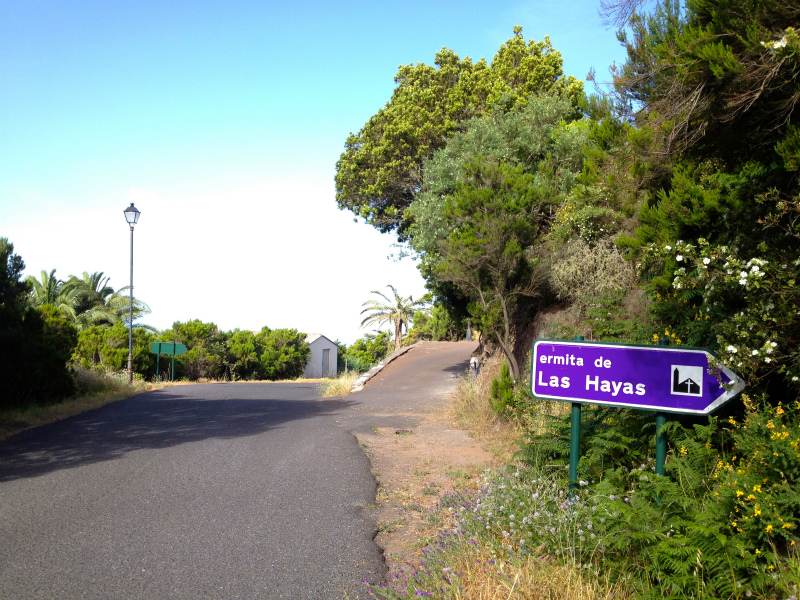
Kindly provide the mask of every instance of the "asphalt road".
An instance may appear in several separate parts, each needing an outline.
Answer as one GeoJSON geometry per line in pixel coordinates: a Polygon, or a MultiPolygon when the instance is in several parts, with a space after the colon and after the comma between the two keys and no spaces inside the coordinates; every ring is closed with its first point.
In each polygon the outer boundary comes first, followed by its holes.
{"type": "Polygon", "coordinates": [[[168,388],[143,394],[0,442],[0,599],[113,599],[117,598],[222,599],[333,599],[366,597],[363,579],[380,580],[386,572],[380,549],[372,542],[376,526],[362,510],[375,500],[375,483],[369,463],[350,432],[378,426],[412,427],[421,413],[440,401],[456,375],[465,371],[472,344],[427,344],[414,349],[390,365],[361,392],[342,399],[319,399],[315,384],[209,384],[168,388]]]}

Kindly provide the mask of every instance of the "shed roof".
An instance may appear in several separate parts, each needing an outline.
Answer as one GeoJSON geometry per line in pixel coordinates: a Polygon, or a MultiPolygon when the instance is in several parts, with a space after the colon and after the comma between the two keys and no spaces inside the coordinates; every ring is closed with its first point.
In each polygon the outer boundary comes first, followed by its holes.
{"type": "Polygon", "coordinates": [[[330,343],[338,346],[337,344],[322,334],[318,333],[313,333],[307,335],[305,339],[305,344],[310,344],[319,339],[319,338],[323,338],[330,342],[330,343]]]}

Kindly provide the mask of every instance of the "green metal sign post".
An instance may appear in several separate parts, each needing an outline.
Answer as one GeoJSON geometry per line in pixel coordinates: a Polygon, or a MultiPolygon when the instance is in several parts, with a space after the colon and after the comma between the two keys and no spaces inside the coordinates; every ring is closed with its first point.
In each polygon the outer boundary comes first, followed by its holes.
{"type": "MultiPolygon", "coordinates": [[[[656,412],[656,458],[655,471],[657,475],[664,475],[665,471],[666,449],[667,449],[666,436],[664,431],[667,421],[666,413],[661,412],[656,412]]],[[[658,343],[659,346],[668,346],[670,341],[666,338],[659,338],[658,343]]]]}
{"type": "Polygon", "coordinates": [[[151,353],[157,354],[157,374],[160,374],[160,354],[167,354],[172,355],[171,376],[171,381],[174,381],[175,356],[183,354],[187,351],[187,347],[181,343],[159,342],[153,342],[151,345],[151,353]]]}
{"type": "MultiPolygon", "coordinates": [[[[580,435],[581,413],[581,404],[573,402],[571,406],[571,428],[570,451],[569,478],[569,484],[570,496],[578,487],[578,478],[577,474],[580,455],[580,435]]],[[[577,335],[573,337],[575,341],[584,341],[584,336],[577,335]]]]}

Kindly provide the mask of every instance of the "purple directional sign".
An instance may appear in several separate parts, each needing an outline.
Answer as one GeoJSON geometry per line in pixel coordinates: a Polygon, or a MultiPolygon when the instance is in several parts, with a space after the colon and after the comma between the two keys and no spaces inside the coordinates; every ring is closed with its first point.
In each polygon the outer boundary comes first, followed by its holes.
{"type": "Polygon", "coordinates": [[[740,392],[746,385],[736,374],[722,366],[720,374],[721,382],[709,371],[711,354],[707,349],[660,346],[649,346],[554,340],[538,340],[533,344],[531,386],[532,394],[538,398],[689,414],[709,414],[740,392]]]}

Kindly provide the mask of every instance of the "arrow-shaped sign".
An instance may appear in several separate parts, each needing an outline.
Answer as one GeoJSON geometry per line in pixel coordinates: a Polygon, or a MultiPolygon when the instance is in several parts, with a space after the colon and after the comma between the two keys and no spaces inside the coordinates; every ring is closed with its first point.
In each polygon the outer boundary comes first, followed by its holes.
{"type": "Polygon", "coordinates": [[[745,386],[745,382],[728,368],[716,363],[713,367],[718,374],[711,373],[713,356],[709,350],[701,348],[632,345],[554,340],[538,340],[533,344],[531,390],[534,397],[579,403],[596,404],[688,414],[709,414],[737,395],[745,386]]]}

